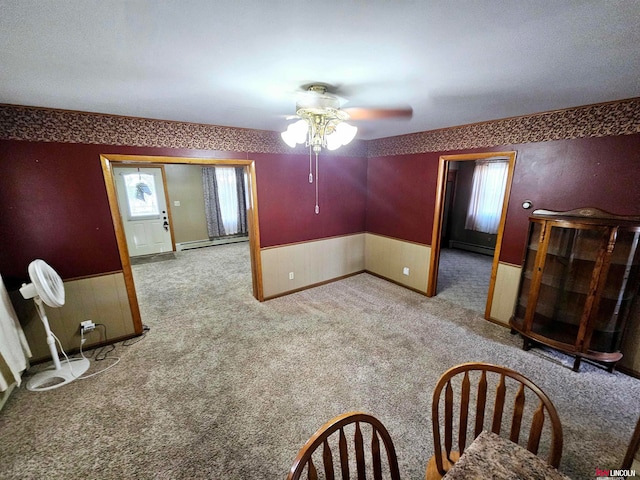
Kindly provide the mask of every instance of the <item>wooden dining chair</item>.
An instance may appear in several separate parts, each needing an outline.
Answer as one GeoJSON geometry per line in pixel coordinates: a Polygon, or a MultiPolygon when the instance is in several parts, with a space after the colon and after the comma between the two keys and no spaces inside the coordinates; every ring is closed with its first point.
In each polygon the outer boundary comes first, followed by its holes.
{"type": "Polygon", "coordinates": [[[318,476],[316,464],[322,463],[324,471],[324,478],[331,480],[335,478],[352,478],[349,469],[355,467],[356,480],[365,480],[367,470],[372,471],[374,480],[382,480],[384,464],[381,453],[381,444],[386,452],[386,462],[390,478],[394,480],[400,480],[398,463],[394,446],[391,438],[387,430],[381,422],[371,415],[359,412],[350,412],[338,416],[325,423],[305,444],[296,457],[286,480],[299,480],[306,470],[307,474],[306,478],[310,480],[316,480],[318,476]],[[370,453],[365,452],[365,444],[364,435],[371,432],[370,453]],[[334,469],[334,452],[338,453],[336,462],[339,467],[340,475],[336,477],[334,469]],[[347,440],[353,425],[353,448],[347,440]],[[321,455],[315,451],[322,445],[321,455]],[[350,452],[355,455],[350,460],[349,456],[350,452]]]}
{"type": "Polygon", "coordinates": [[[545,393],[531,381],[521,374],[505,367],[482,363],[466,363],[454,367],[446,371],[437,382],[432,399],[432,414],[434,454],[428,461],[425,477],[429,480],[441,478],[458,459],[468,445],[484,430],[489,430],[500,436],[504,417],[512,416],[507,438],[519,444],[521,428],[529,423],[528,436],[525,448],[537,456],[546,419],[550,420],[544,433],[551,436],[547,462],[557,469],[562,454],[563,440],[561,423],[555,407],[545,393]],[[485,429],[485,418],[492,418],[489,427],[485,429]],[[454,446],[454,437],[457,437],[457,450],[453,450],[454,446]],[[458,390],[458,397],[454,401],[454,389],[458,390]],[[460,413],[455,415],[456,406],[460,413]]]}

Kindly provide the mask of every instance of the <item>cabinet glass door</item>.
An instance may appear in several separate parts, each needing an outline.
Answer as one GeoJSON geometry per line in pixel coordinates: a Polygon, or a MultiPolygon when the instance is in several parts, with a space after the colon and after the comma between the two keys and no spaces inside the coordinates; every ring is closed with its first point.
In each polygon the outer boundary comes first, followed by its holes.
{"type": "Polygon", "coordinates": [[[530,225],[529,238],[525,255],[523,267],[523,272],[519,288],[518,299],[514,315],[512,321],[516,323],[519,328],[524,328],[524,321],[530,293],[536,260],[539,247],[539,241],[542,228],[542,223],[534,222],[530,225]]]}
{"type": "Polygon", "coordinates": [[[613,352],[619,350],[624,328],[624,319],[638,290],[638,286],[640,271],[640,251],[639,244],[640,232],[620,229],[617,235],[616,243],[611,255],[608,267],[605,271],[606,279],[599,301],[594,323],[591,332],[590,349],[605,352],[613,352]]]}
{"type": "Polygon", "coordinates": [[[592,283],[597,259],[608,240],[608,229],[604,227],[593,228],[565,227],[548,223],[547,248],[541,275],[539,292],[531,327],[532,332],[556,341],[570,345],[577,345],[580,324],[592,283]]]}

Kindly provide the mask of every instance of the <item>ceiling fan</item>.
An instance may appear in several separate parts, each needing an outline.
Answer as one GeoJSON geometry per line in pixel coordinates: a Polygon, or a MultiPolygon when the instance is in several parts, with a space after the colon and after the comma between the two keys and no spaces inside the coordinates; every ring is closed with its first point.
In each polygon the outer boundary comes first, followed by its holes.
{"type": "Polygon", "coordinates": [[[281,136],[285,143],[293,148],[298,144],[305,144],[309,149],[309,183],[313,183],[312,163],[311,152],[315,152],[315,192],[316,198],[315,213],[319,215],[318,170],[318,155],[323,148],[334,150],[349,143],[354,139],[358,129],[345,121],[371,120],[392,118],[411,119],[413,112],[411,107],[389,109],[379,108],[360,108],[356,107],[342,108],[341,104],[346,101],[334,93],[329,92],[330,86],[326,84],[314,83],[305,87],[296,104],[295,116],[298,120],[288,126],[281,136]]]}
{"type": "Polygon", "coordinates": [[[346,100],[329,90],[336,90],[327,84],[315,83],[303,87],[304,91],[300,95],[296,105],[296,112],[294,118],[300,118],[297,122],[290,124],[285,132],[281,134],[284,141],[292,148],[297,144],[306,143],[314,152],[319,153],[323,147],[332,150],[349,143],[355,136],[358,128],[344,122],[348,121],[373,120],[394,118],[408,119],[412,117],[413,111],[411,107],[395,108],[388,108],[340,107],[346,100]]]}

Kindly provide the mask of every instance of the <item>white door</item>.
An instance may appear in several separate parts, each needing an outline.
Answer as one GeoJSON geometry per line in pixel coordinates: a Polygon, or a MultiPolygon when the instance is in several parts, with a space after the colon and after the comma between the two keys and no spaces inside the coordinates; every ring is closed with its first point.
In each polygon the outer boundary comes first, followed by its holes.
{"type": "Polygon", "coordinates": [[[113,170],[114,174],[120,212],[123,224],[130,257],[173,251],[173,246],[162,173],[162,169],[157,167],[115,167],[113,170]]]}

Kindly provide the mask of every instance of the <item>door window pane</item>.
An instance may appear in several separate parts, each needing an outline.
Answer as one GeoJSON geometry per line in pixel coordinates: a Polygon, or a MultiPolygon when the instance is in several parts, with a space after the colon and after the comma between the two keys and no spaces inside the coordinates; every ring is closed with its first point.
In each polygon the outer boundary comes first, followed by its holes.
{"type": "Polygon", "coordinates": [[[150,174],[140,173],[131,173],[123,175],[127,198],[127,204],[130,219],[153,218],[159,217],[159,209],[154,176],[150,174]]]}

